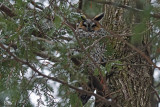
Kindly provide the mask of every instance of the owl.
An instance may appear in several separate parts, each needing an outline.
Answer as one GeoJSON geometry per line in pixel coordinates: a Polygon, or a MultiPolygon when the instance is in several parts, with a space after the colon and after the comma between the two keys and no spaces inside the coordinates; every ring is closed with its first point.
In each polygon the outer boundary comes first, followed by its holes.
{"type": "MultiPolygon", "coordinates": [[[[85,49],[85,50],[90,56],[90,58],[87,57],[87,54],[83,61],[83,65],[82,63],[81,68],[87,67],[89,80],[88,85],[87,87],[81,86],[83,89],[94,92],[95,89],[102,90],[103,90],[100,86],[100,89],[97,85],[98,81],[100,81],[101,80],[96,80],[96,78],[97,77],[93,76],[93,72],[97,69],[97,66],[101,67],[99,66],[103,65],[104,66],[106,62],[105,54],[106,50],[106,44],[101,41],[104,40],[107,33],[105,29],[102,26],[99,21],[104,17],[104,13],[102,13],[96,16],[92,19],[88,19],[84,16],[81,16],[82,21],[78,24],[77,25],[76,31],[76,35],[82,44],[85,49]]],[[[79,94],[79,96],[81,100],[83,105],[85,105],[91,96],[84,94],[79,94]]]]}
{"type": "MultiPolygon", "coordinates": [[[[104,55],[106,51],[106,47],[104,42],[103,44],[100,40],[100,39],[103,40],[105,39],[102,37],[106,36],[107,32],[106,31],[99,22],[104,16],[104,13],[102,13],[96,16],[92,19],[88,19],[84,16],[81,16],[82,20],[78,25],[76,29],[76,34],[81,41],[86,50],[88,51],[90,55],[94,62],[96,62],[98,64],[103,64],[103,66],[105,62],[105,58],[104,55]]],[[[94,66],[95,65],[91,66],[94,67],[94,66]]]]}

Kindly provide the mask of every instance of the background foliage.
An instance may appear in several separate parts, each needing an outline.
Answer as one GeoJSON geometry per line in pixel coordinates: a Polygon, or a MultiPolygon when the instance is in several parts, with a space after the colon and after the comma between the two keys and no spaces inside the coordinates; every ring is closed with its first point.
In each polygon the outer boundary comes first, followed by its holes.
{"type": "MultiPolygon", "coordinates": [[[[76,27],[76,23],[80,21],[80,16],[82,13],[90,18],[104,11],[104,4],[95,2],[84,1],[81,8],[78,1],[72,0],[43,0],[35,2],[31,0],[2,0],[0,3],[0,61],[1,64],[0,69],[0,106],[5,106],[9,105],[18,107],[21,106],[32,107],[34,105],[31,98],[32,94],[36,94],[38,98],[36,105],[39,106],[67,106],[71,105],[75,107],[82,105],[77,96],[78,86],[77,81],[84,82],[86,83],[88,80],[87,76],[78,68],[74,64],[71,60],[72,55],[78,45],[74,33],[76,27]],[[57,82],[62,83],[57,86],[57,82]],[[55,95],[58,94],[58,97],[55,95]],[[55,93],[55,89],[57,90],[55,93]]],[[[160,25],[159,4],[158,0],[156,4],[152,5],[149,5],[140,15],[142,22],[134,26],[132,30],[133,36],[130,43],[136,46],[142,39],[139,34],[144,32],[148,29],[146,22],[149,18],[151,24],[150,27],[151,33],[150,35],[151,39],[150,44],[152,45],[151,52],[151,59],[155,65],[159,60],[160,47],[159,30],[160,25]],[[151,14],[156,12],[157,14],[151,14]]],[[[157,69],[156,76],[156,80],[154,80],[153,87],[155,89],[155,93],[159,95],[159,90],[160,86],[159,81],[159,67],[151,65],[148,66],[152,66],[157,69]]],[[[121,65],[122,63],[120,61],[116,61],[105,66],[105,70],[110,71],[113,64],[121,65]]],[[[108,44],[107,48],[108,50],[106,54],[109,56],[113,54],[115,51],[112,46],[108,44]]],[[[135,14],[132,10],[127,12],[125,21],[131,24],[129,19],[130,15],[135,14]]],[[[93,105],[94,98],[85,106],[93,105]]],[[[156,98],[159,103],[160,99],[157,95],[156,98]]],[[[78,54],[79,56],[83,56],[83,54],[78,54]]],[[[120,70],[122,67],[118,66],[120,70]]]]}

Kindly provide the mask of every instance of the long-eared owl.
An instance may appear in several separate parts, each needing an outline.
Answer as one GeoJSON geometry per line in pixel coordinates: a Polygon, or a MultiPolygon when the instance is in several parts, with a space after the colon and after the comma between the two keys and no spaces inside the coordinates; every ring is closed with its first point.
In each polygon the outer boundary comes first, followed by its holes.
{"type": "MultiPolygon", "coordinates": [[[[81,16],[82,20],[77,26],[76,33],[76,35],[82,44],[85,50],[90,56],[90,58],[86,55],[82,62],[84,63],[80,66],[84,69],[84,67],[87,67],[87,71],[91,73],[93,73],[97,67],[98,66],[104,65],[106,62],[105,54],[106,50],[106,46],[103,40],[105,40],[104,36],[105,37],[107,33],[100,23],[99,21],[104,17],[104,14],[102,13],[96,16],[92,19],[88,19],[84,16],[81,16]]],[[[89,73],[89,79],[90,81],[86,84],[88,84],[87,88],[81,86],[84,90],[85,89],[92,91],[93,93],[96,88],[97,90],[96,81],[92,79],[89,73]],[[88,89],[89,86],[90,89],[88,89]]],[[[81,100],[83,105],[85,105],[91,96],[90,96],[86,94],[80,94],[79,96],[81,100]]],[[[100,90],[99,88],[98,90],[100,90]]]]}
{"type": "MultiPolygon", "coordinates": [[[[81,41],[83,45],[87,51],[90,55],[93,60],[92,63],[101,64],[101,65],[105,63],[106,59],[104,56],[105,51],[106,53],[106,48],[105,43],[100,42],[105,39],[102,37],[106,36],[107,32],[105,30],[99,22],[103,17],[104,15],[104,13],[102,13],[96,16],[92,19],[88,19],[84,16],[81,16],[82,20],[79,24],[76,30],[76,33],[78,37],[81,41]]],[[[94,65],[92,65],[92,68],[94,68],[94,65]]]]}

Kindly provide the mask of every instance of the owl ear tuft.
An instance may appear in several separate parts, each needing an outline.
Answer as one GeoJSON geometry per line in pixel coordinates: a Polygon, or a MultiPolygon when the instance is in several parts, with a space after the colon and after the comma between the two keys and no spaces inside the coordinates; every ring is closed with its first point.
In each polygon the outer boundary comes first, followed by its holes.
{"type": "Polygon", "coordinates": [[[85,21],[87,19],[85,15],[81,15],[81,19],[85,21]]]}
{"type": "Polygon", "coordinates": [[[93,18],[93,20],[98,21],[99,21],[104,17],[104,13],[102,13],[98,15],[93,18]]]}

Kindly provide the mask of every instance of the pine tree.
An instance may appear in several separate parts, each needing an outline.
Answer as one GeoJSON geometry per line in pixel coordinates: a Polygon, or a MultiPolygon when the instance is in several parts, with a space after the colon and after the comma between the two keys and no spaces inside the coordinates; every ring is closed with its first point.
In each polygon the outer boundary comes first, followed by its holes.
{"type": "Polygon", "coordinates": [[[14,106],[19,107],[23,106],[30,107],[34,106],[33,102],[31,98],[34,93],[38,96],[36,106],[43,106],[48,107],[57,106],[61,107],[64,106],[81,107],[82,105],[78,95],[80,93],[94,96],[87,102],[86,107],[97,106],[104,107],[108,106],[115,107],[158,107],[159,97],[159,79],[153,78],[155,70],[159,70],[160,68],[156,65],[159,61],[159,23],[160,15],[158,6],[153,5],[150,0],[106,0],[79,0],[79,2],[64,0],[56,0],[50,1],[44,0],[40,0],[40,2],[35,2],[31,0],[26,1],[24,0],[9,1],[3,0],[0,4],[0,61],[1,65],[0,70],[0,106],[14,106]],[[100,68],[99,70],[95,69],[94,74],[95,77],[102,73],[103,77],[105,78],[102,84],[104,89],[102,93],[105,92],[103,95],[89,90],[79,88],[81,84],[86,85],[86,87],[89,80],[87,72],[83,72],[87,69],[78,65],[87,64],[87,62],[84,63],[81,58],[85,56],[87,57],[86,52],[83,48],[76,48],[81,47],[75,33],[77,23],[81,21],[81,15],[83,14],[92,19],[97,14],[102,13],[103,11],[105,16],[102,21],[103,28],[110,34],[103,41],[107,46],[105,55],[107,59],[105,66],[100,68]]]}

